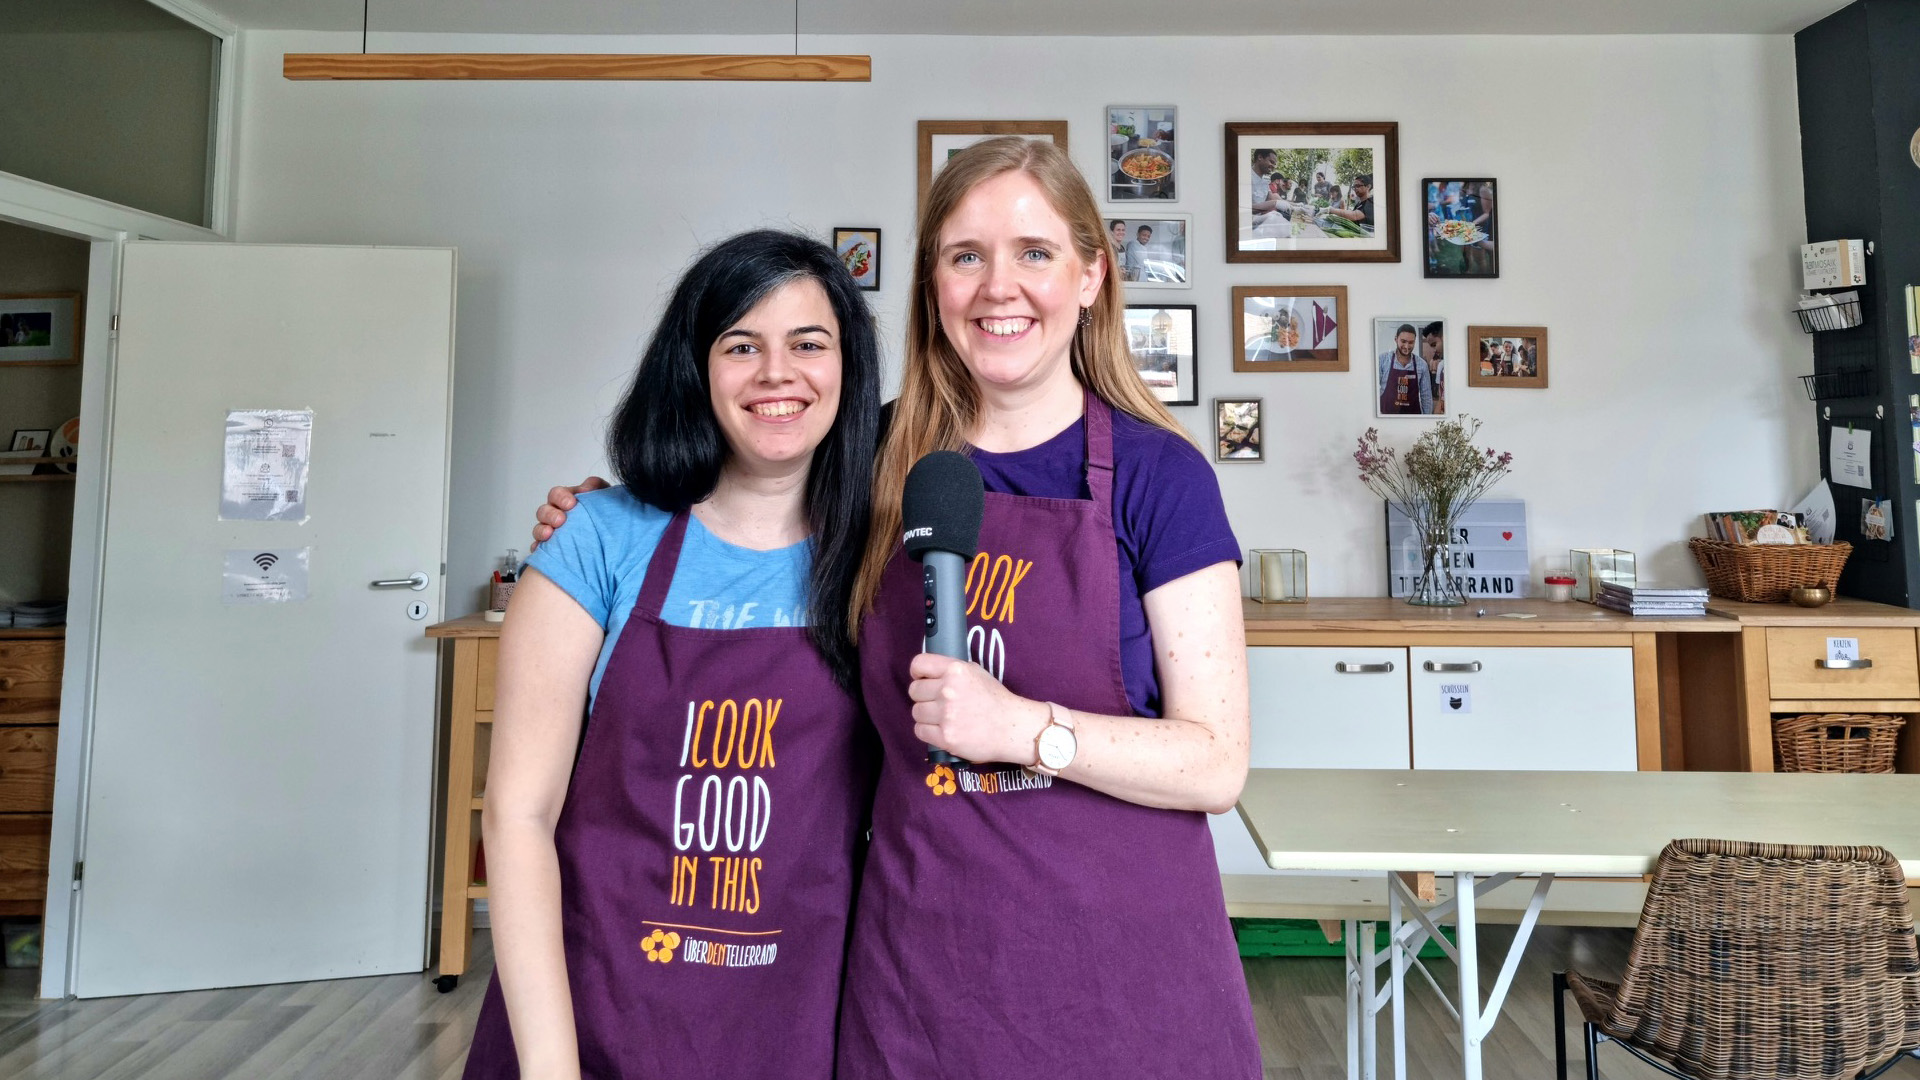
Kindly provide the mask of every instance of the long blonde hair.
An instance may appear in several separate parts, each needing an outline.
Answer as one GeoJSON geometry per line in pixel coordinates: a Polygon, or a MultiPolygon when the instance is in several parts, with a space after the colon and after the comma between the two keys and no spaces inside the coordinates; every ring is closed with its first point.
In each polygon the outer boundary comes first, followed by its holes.
{"type": "MultiPolygon", "coordinates": [[[[900,546],[902,494],[907,473],[919,458],[935,450],[961,450],[978,417],[981,398],[976,383],[938,324],[934,276],[941,230],[965,197],[982,183],[1018,169],[1038,183],[1051,207],[1066,223],[1077,255],[1087,266],[1108,255],[1110,245],[1105,222],[1086,183],[1065,152],[1049,142],[1004,136],[984,140],[954,154],[930,186],[918,225],[908,334],[902,385],[875,470],[872,525],[849,613],[856,636],[862,618],[872,609],[887,562],[900,546]]],[[[1112,407],[1192,441],[1191,437],[1141,379],[1133,362],[1124,319],[1125,297],[1111,259],[1089,314],[1091,324],[1080,327],[1071,342],[1071,368],[1078,382],[1112,407]]]]}

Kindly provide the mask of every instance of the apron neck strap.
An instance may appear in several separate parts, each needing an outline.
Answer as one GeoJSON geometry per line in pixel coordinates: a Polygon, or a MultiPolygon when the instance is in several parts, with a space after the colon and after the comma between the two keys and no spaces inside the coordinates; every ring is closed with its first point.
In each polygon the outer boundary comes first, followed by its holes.
{"type": "Polygon", "coordinates": [[[649,561],[638,602],[640,609],[650,615],[660,616],[675,570],[688,525],[690,512],[684,509],[675,513],[659,541],[649,561]]]}
{"type": "Polygon", "coordinates": [[[1111,506],[1114,474],[1112,429],[1113,419],[1112,407],[1089,389],[1085,394],[1084,409],[1089,493],[1093,500],[1102,505],[1111,506]]]}

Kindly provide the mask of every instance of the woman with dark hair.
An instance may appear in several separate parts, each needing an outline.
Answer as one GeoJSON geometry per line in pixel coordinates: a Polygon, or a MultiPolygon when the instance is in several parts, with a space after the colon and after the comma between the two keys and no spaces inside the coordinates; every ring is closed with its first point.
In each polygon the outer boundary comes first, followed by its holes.
{"type": "Polygon", "coordinates": [[[483,815],[496,965],[466,1067],[466,1077],[830,1077],[857,836],[868,806],[873,747],[854,691],[859,675],[847,614],[864,549],[879,401],[878,353],[871,317],[846,269],[825,244],[765,230],[730,238],[705,253],[679,282],[608,433],[608,454],[622,486],[582,494],[566,529],[534,552],[501,631],[492,750],[483,815]]]}

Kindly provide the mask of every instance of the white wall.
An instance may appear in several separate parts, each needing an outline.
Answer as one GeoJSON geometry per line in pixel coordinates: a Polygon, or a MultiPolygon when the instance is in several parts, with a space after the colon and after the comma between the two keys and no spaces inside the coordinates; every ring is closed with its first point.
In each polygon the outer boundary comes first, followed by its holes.
{"type": "MultiPolygon", "coordinates": [[[[455,613],[479,607],[479,583],[501,548],[525,546],[532,510],[548,486],[604,469],[600,435],[672,280],[701,245],[755,224],[882,226],[884,288],[873,300],[894,356],[905,319],[917,119],[1068,118],[1074,157],[1098,176],[1105,105],[1175,103],[1180,109],[1182,213],[1195,215],[1195,289],[1141,295],[1200,305],[1200,395],[1266,398],[1268,461],[1217,470],[1241,545],[1307,549],[1315,596],[1383,594],[1382,513],[1350,469],[1353,439],[1371,424],[1405,446],[1426,424],[1373,418],[1372,374],[1359,336],[1347,374],[1233,374],[1227,302],[1232,285],[1346,283],[1358,331],[1377,315],[1441,313],[1450,319],[1450,407],[1485,419],[1484,441],[1516,453],[1516,470],[1495,494],[1528,499],[1536,569],[1571,546],[1621,546],[1641,552],[1643,576],[1696,577],[1683,545],[1702,510],[1790,502],[1818,478],[1810,407],[1791,376],[1811,370],[1810,348],[1789,317],[1804,231],[1792,45],[1790,37],[1392,38],[802,38],[803,51],[872,53],[872,84],[522,83],[292,83],[280,77],[282,52],[352,50],[347,34],[244,34],[237,233],[241,241],[458,245],[461,261],[451,568],[455,613]],[[1223,257],[1221,124],[1231,120],[1398,120],[1404,213],[1423,175],[1498,177],[1503,277],[1492,281],[1423,281],[1416,244],[1397,265],[1227,266],[1223,257]],[[1470,323],[1543,324],[1551,329],[1551,389],[1541,392],[1466,387],[1464,327],[1470,323]]],[[[397,51],[789,51],[791,39],[409,38],[390,34],[375,47],[397,51]]],[[[1210,406],[1176,410],[1203,437],[1210,406]]]]}

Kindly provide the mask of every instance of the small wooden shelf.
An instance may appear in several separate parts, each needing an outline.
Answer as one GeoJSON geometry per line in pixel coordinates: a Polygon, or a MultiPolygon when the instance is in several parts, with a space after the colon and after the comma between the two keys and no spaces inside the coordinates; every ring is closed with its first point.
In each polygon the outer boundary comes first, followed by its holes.
{"type": "Polygon", "coordinates": [[[486,899],[488,896],[488,886],[485,884],[469,884],[466,889],[466,898],[470,900],[475,899],[486,899]]]}
{"type": "Polygon", "coordinates": [[[476,810],[484,810],[484,798],[476,796],[471,799],[471,809],[476,810]]]}

